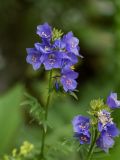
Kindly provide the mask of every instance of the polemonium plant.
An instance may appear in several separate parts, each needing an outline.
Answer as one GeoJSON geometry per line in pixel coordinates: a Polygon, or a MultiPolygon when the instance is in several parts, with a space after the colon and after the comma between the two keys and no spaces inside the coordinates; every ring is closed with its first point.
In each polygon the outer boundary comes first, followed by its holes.
{"type": "MultiPolygon", "coordinates": [[[[43,128],[42,143],[41,145],[40,158],[43,159],[45,158],[44,150],[45,146],[45,141],[47,130],[46,123],[48,115],[49,101],[50,103],[51,94],[53,90],[65,92],[64,93],[75,95],[73,94],[77,87],[77,83],[76,79],[78,78],[78,73],[73,70],[74,66],[78,61],[81,56],[82,59],[82,55],[80,55],[79,50],[80,52],[79,42],[78,38],[75,37],[72,32],[68,32],[68,33],[63,35],[63,33],[57,29],[51,27],[48,23],[44,23],[44,24],[37,26],[37,30],[36,32],[39,37],[40,37],[41,41],[35,43],[33,48],[28,48],[26,49],[27,53],[27,55],[26,59],[27,63],[31,64],[34,70],[38,70],[39,68],[43,66],[45,70],[49,72],[48,93],[48,95],[45,106],[42,106],[44,115],[43,118],[43,124],[42,122],[43,128]],[[54,73],[55,69],[57,72],[57,74],[54,73]]],[[[40,122],[41,124],[41,119],[40,122]]]]}
{"type": "Polygon", "coordinates": [[[115,104],[118,104],[117,95],[116,93],[113,94],[107,97],[107,105],[104,103],[102,99],[94,100],[90,102],[91,110],[87,113],[89,113],[90,117],[88,117],[80,115],[75,116],[72,121],[73,129],[74,133],[74,137],[79,141],[80,145],[84,145],[87,144],[87,155],[85,159],[87,160],[91,160],[94,155],[95,150],[99,148],[99,149],[105,151],[103,152],[108,153],[110,148],[114,148],[113,147],[115,144],[115,137],[118,137],[120,133],[120,131],[117,127],[111,115],[113,107],[114,108],[119,108],[115,104]]]}

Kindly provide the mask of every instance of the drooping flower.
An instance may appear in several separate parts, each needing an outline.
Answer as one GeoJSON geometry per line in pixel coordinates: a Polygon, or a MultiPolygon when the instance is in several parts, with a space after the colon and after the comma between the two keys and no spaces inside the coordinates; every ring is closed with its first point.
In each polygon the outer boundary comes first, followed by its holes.
{"type": "Polygon", "coordinates": [[[117,93],[110,93],[110,94],[107,98],[107,103],[106,101],[107,104],[111,109],[120,108],[120,100],[117,100],[117,93]]]}
{"type": "Polygon", "coordinates": [[[81,134],[81,133],[88,136],[91,134],[89,134],[90,124],[90,119],[87,117],[83,117],[85,116],[78,115],[77,117],[76,115],[72,121],[73,129],[75,133],[77,133],[81,134]]]}
{"type": "Polygon", "coordinates": [[[76,89],[77,85],[77,83],[75,79],[78,77],[78,73],[75,72],[69,69],[63,69],[61,75],[60,81],[63,86],[63,87],[65,91],[65,92],[70,91],[72,91],[76,89]]]}
{"type": "Polygon", "coordinates": [[[41,59],[41,53],[34,48],[27,48],[26,50],[28,55],[27,55],[26,59],[27,63],[32,64],[34,70],[36,70],[40,68],[42,62],[41,59]]]}
{"type": "Polygon", "coordinates": [[[106,131],[102,131],[99,137],[96,142],[97,146],[99,147],[106,152],[110,151],[109,150],[109,148],[112,148],[114,144],[114,140],[113,139],[106,131]]]}
{"type": "Polygon", "coordinates": [[[80,143],[81,144],[90,144],[90,133],[86,135],[82,133],[75,133],[74,137],[78,139],[80,143]]]}
{"type": "Polygon", "coordinates": [[[44,38],[50,40],[52,36],[52,30],[51,26],[47,23],[45,23],[42,25],[37,26],[37,32],[36,33],[42,38],[44,38]]]}

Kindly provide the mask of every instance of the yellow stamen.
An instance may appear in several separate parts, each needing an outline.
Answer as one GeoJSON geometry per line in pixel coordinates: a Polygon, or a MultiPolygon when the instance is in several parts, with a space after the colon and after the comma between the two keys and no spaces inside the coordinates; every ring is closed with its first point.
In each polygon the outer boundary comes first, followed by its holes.
{"type": "Polygon", "coordinates": [[[75,69],[75,66],[73,66],[69,67],[73,70],[75,69]]]}

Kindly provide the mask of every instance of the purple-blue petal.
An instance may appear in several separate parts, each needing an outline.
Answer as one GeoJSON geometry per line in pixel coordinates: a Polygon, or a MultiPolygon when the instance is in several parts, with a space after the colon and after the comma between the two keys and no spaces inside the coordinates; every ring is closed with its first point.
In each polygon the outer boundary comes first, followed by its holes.
{"type": "Polygon", "coordinates": [[[112,148],[114,144],[114,142],[113,137],[112,139],[110,135],[109,137],[109,134],[104,131],[100,134],[100,135],[96,142],[97,146],[106,152],[108,152],[110,147],[111,148],[112,148]]]}
{"type": "Polygon", "coordinates": [[[36,70],[40,68],[42,62],[41,61],[41,53],[39,52],[34,48],[27,48],[26,50],[28,55],[27,55],[26,59],[27,63],[32,64],[34,70],[36,70]]]}
{"type": "Polygon", "coordinates": [[[117,100],[117,93],[110,93],[110,94],[107,98],[107,103],[106,101],[107,104],[111,109],[120,108],[120,100],[117,100]]]}
{"type": "Polygon", "coordinates": [[[119,129],[117,128],[115,124],[110,124],[112,125],[107,126],[107,130],[106,131],[111,137],[115,137],[119,135],[120,133],[119,129]]]}
{"type": "Polygon", "coordinates": [[[73,79],[65,77],[66,78],[62,77],[60,79],[61,84],[62,82],[63,87],[66,92],[68,91],[72,91],[76,89],[77,85],[77,82],[73,79]]]}
{"type": "Polygon", "coordinates": [[[45,56],[41,56],[44,58],[40,58],[43,60],[43,64],[44,64],[46,70],[51,70],[53,68],[60,68],[61,66],[61,58],[59,54],[60,53],[54,52],[47,54],[45,56]]]}
{"type": "Polygon", "coordinates": [[[51,26],[47,23],[42,24],[44,25],[38,25],[37,27],[37,31],[36,32],[41,38],[50,39],[52,36],[52,30],[51,26]]]}
{"type": "Polygon", "coordinates": [[[85,133],[83,134],[88,135],[89,130],[90,126],[90,119],[87,117],[83,117],[85,116],[78,115],[77,117],[76,115],[72,121],[73,128],[74,132],[81,133],[85,133]]]}
{"type": "Polygon", "coordinates": [[[91,139],[90,133],[87,135],[86,135],[82,133],[75,133],[74,137],[78,139],[81,145],[82,144],[90,144],[90,137],[91,139]]]}

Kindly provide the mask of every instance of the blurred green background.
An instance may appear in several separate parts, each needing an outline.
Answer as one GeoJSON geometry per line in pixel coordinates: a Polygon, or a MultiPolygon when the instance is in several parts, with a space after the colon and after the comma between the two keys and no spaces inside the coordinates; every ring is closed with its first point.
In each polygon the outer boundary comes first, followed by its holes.
{"type": "MultiPolygon", "coordinates": [[[[34,72],[31,66],[25,62],[26,54],[26,47],[32,47],[35,42],[39,41],[39,37],[35,34],[37,25],[47,22],[55,28],[62,29],[64,33],[72,30],[73,32],[80,40],[81,53],[84,57],[77,66],[75,70],[79,72],[78,84],[79,94],[78,92],[79,101],[76,102],[72,97],[68,97],[54,96],[49,112],[49,119],[53,127],[48,136],[47,137],[47,142],[53,144],[65,137],[72,137],[73,133],[71,123],[72,118],[77,114],[87,115],[87,111],[89,108],[89,100],[100,97],[106,99],[107,95],[112,91],[118,92],[119,99],[120,97],[120,18],[120,0],[45,0],[0,0],[0,157],[6,153],[10,153],[13,148],[19,146],[25,139],[36,145],[40,143],[41,131],[40,127],[35,122],[31,122],[32,117],[28,113],[28,109],[25,107],[21,107],[20,104],[24,99],[24,93],[26,92],[38,98],[42,102],[46,101],[47,81],[47,73],[43,70],[34,72]]],[[[110,150],[110,155],[106,156],[105,160],[120,160],[120,138],[117,138],[115,147],[110,150]]],[[[72,160],[74,159],[78,160],[81,158],[74,153],[62,157],[63,160],[66,159],[72,160]]],[[[120,110],[118,110],[114,113],[114,119],[120,128],[120,110]]],[[[60,154],[58,154],[56,159],[62,159],[60,154]]]]}

